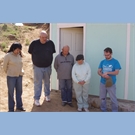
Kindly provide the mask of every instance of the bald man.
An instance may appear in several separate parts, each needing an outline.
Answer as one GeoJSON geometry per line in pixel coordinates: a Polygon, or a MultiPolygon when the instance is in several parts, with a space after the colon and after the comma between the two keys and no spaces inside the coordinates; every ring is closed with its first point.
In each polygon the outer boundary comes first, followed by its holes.
{"type": "Polygon", "coordinates": [[[56,56],[54,63],[54,67],[57,73],[57,77],[59,81],[59,88],[61,91],[62,106],[65,106],[67,104],[72,107],[73,107],[72,102],[72,84],[71,73],[74,62],[74,58],[73,57],[69,52],[69,46],[67,45],[62,48],[62,52],[56,56]]]}
{"type": "Polygon", "coordinates": [[[40,106],[40,102],[39,102],[41,94],[42,88],[42,80],[44,83],[44,90],[45,100],[49,102],[50,100],[50,80],[51,70],[51,66],[53,59],[53,53],[55,53],[55,46],[52,40],[47,39],[48,35],[47,35],[46,31],[41,31],[40,34],[40,38],[36,40],[32,41],[32,43],[30,44],[28,52],[32,55],[33,68],[34,72],[34,102],[36,106],[40,106]]]}

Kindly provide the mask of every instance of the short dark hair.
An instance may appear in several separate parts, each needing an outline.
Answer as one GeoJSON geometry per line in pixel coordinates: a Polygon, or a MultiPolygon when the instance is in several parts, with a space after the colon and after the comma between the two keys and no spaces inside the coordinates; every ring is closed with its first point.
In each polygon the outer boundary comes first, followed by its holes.
{"type": "MultiPolygon", "coordinates": [[[[8,51],[9,52],[7,53],[12,52],[16,49],[18,48],[18,49],[22,50],[22,45],[20,43],[14,42],[16,43],[13,43],[10,47],[8,51]]],[[[22,54],[20,53],[21,58],[22,56],[22,54]]]]}
{"type": "Polygon", "coordinates": [[[84,56],[81,54],[79,54],[78,56],[77,54],[76,61],[83,60],[84,60],[84,56]]]}
{"type": "Polygon", "coordinates": [[[108,47],[104,49],[104,52],[110,52],[108,53],[112,54],[112,49],[109,47],[108,47]]]}

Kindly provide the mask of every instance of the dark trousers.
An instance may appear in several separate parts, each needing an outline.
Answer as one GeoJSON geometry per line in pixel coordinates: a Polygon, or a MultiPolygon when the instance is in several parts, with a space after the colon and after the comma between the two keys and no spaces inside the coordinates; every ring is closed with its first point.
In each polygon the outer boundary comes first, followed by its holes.
{"type": "Polygon", "coordinates": [[[66,102],[71,103],[72,101],[72,79],[59,79],[59,88],[61,91],[61,96],[62,102],[66,102]]]}

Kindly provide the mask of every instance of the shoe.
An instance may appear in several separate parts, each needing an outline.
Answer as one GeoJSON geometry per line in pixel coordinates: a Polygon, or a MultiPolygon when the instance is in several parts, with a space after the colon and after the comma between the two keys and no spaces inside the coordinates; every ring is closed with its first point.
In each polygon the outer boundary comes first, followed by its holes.
{"type": "Polygon", "coordinates": [[[89,112],[88,108],[84,108],[85,113],[86,112],[89,112]]]}
{"type": "Polygon", "coordinates": [[[21,108],[17,108],[17,110],[24,111],[26,111],[23,107],[21,108]]]}
{"type": "Polygon", "coordinates": [[[82,108],[78,108],[78,110],[77,108],[78,112],[82,112],[82,108]]]}
{"type": "Polygon", "coordinates": [[[39,100],[35,100],[34,102],[36,106],[40,106],[40,104],[39,100]]]}
{"type": "Polygon", "coordinates": [[[10,110],[7,112],[14,112],[14,110],[10,110]]]}
{"type": "Polygon", "coordinates": [[[50,102],[50,96],[48,95],[49,96],[45,96],[46,101],[49,102],[50,102]]]}
{"type": "Polygon", "coordinates": [[[66,102],[62,102],[62,106],[65,106],[67,103],[66,102]]]}
{"type": "Polygon", "coordinates": [[[68,103],[69,106],[72,107],[73,107],[73,104],[72,103],[68,103]]]}

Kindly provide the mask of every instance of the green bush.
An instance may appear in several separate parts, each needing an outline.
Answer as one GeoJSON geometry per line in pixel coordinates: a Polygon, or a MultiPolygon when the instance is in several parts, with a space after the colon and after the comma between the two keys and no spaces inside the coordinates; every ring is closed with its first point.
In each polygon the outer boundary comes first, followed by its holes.
{"type": "Polygon", "coordinates": [[[30,43],[28,39],[26,39],[26,41],[25,45],[28,46],[30,43]]]}
{"type": "Polygon", "coordinates": [[[2,30],[5,31],[7,30],[7,24],[5,24],[2,26],[2,30]]]}
{"type": "Polygon", "coordinates": [[[3,52],[7,53],[7,51],[8,51],[6,47],[5,49],[4,47],[3,52]]]}
{"type": "Polygon", "coordinates": [[[0,45],[2,49],[6,48],[6,43],[4,42],[0,44],[0,45]]]}

